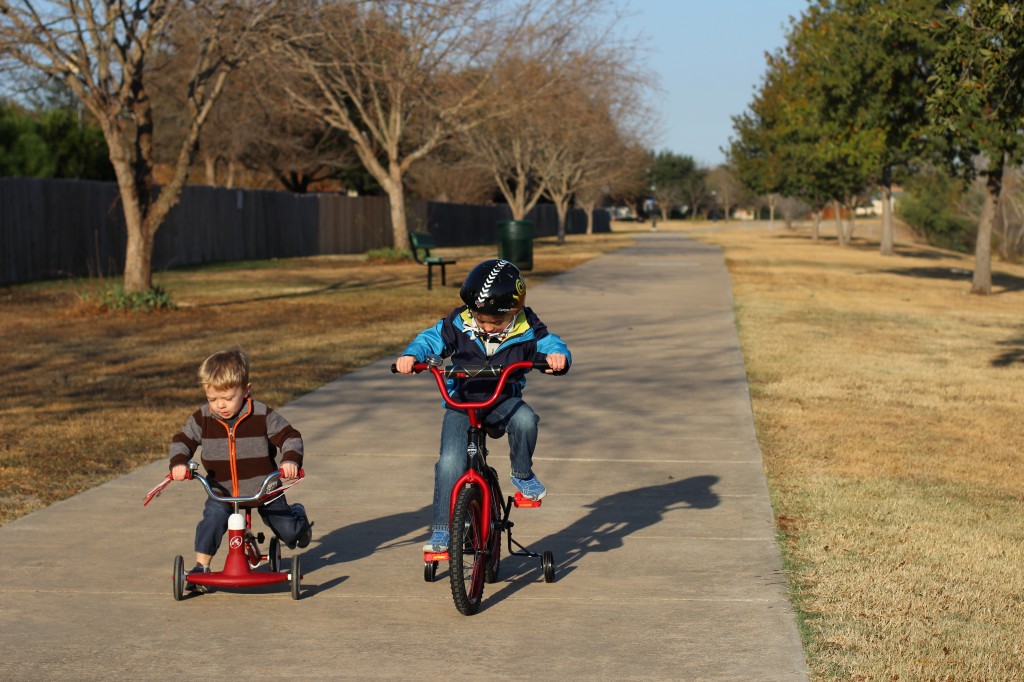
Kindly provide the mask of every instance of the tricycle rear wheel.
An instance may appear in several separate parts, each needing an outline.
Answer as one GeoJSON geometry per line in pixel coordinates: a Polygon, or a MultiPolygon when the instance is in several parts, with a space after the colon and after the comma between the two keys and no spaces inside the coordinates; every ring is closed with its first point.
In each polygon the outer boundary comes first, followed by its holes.
{"type": "Polygon", "coordinates": [[[301,583],[301,567],[300,556],[297,555],[292,558],[291,573],[290,577],[291,595],[294,600],[300,599],[301,583]]]}
{"type": "Polygon", "coordinates": [[[184,561],[182,555],[177,555],[174,560],[173,577],[173,588],[172,595],[175,601],[179,601],[183,598],[184,590],[185,578],[184,561]]]}

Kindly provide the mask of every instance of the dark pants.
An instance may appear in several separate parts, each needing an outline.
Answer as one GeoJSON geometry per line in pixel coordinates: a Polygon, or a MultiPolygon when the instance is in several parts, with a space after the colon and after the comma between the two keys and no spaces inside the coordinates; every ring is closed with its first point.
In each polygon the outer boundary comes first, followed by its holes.
{"type": "MultiPolygon", "coordinates": [[[[297,539],[306,529],[309,523],[303,507],[299,505],[289,505],[283,495],[266,505],[258,507],[258,512],[264,522],[284,544],[290,548],[294,548],[297,539]]],[[[197,525],[195,539],[195,551],[202,554],[215,555],[227,530],[228,519],[232,511],[232,505],[208,498],[205,505],[202,519],[197,525]]]]}

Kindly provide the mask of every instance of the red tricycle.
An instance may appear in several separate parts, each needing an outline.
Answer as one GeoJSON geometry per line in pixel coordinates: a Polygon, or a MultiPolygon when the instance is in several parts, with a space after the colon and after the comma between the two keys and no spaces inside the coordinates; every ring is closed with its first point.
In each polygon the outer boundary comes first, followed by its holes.
{"type": "MultiPolygon", "coordinates": [[[[542,502],[524,497],[519,491],[504,502],[496,471],[487,464],[486,433],[481,414],[499,401],[504,386],[513,372],[532,369],[545,370],[550,368],[545,362],[521,361],[502,366],[478,365],[451,365],[442,368],[439,361],[432,358],[429,362],[417,362],[413,368],[415,374],[428,369],[434,376],[445,403],[451,407],[466,412],[469,418],[467,449],[467,472],[454,484],[451,496],[449,552],[424,552],[424,580],[433,582],[439,561],[449,561],[451,590],[456,607],[463,615],[473,615],[479,608],[485,583],[497,582],[500,561],[502,532],[507,533],[509,555],[535,558],[541,561],[545,583],[554,582],[554,556],[549,550],[537,555],[512,538],[513,523],[508,519],[512,507],[531,508],[540,507],[542,502]],[[460,402],[448,394],[446,379],[492,377],[497,379],[494,392],[488,400],[477,402],[460,402]]],[[[392,364],[392,371],[397,373],[397,367],[392,364]]]]}
{"type": "MultiPolygon", "coordinates": [[[[181,600],[187,583],[199,585],[232,588],[241,588],[285,582],[290,582],[292,599],[299,599],[302,578],[300,556],[296,555],[291,559],[290,572],[281,571],[281,541],[276,537],[271,538],[267,555],[262,554],[259,546],[266,539],[263,533],[253,534],[251,528],[251,508],[240,508],[242,503],[257,502],[261,505],[271,501],[302,480],[304,473],[301,469],[297,478],[272,490],[267,489],[284,475],[282,470],[272,472],[265,479],[259,491],[254,495],[246,497],[234,497],[222,496],[213,490],[207,478],[196,473],[199,464],[190,461],[186,480],[198,480],[203,486],[211,499],[233,505],[233,512],[228,519],[228,552],[223,570],[214,572],[190,574],[186,573],[183,556],[175,556],[173,572],[173,596],[176,601],[181,600]],[[269,563],[269,571],[255,571],[264,562],[269,563]]],[[[169,473],[161,483],[148,492],[144,500],[144,507],[173,481],[169,473]]]]}

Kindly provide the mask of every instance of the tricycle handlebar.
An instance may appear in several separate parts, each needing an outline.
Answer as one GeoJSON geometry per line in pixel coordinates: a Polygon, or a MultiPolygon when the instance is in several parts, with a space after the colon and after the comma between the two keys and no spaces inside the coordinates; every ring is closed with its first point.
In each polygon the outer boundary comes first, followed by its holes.
{"type": "MultiPolygon", "coordinates": [[[[228,503],[263,502],[269,496],[277,496],[300,482],[304,477],[304,470],[300,469],[296,478],[291,482],[269,491],[267,489],[273,482],[279,480],[283,475],[283,470],[279,469],[267,475],[259,491],[254,495],[246,497],[238,497],[220,496],[212,488],[206,477],[196,473],[198,466],[195,462],[190,462],[188,471],[185,480],[198,480],[206,490],[209,497],[217,501],[228,503]]],[[[171,474],[167,474],[162,482],[149,491],[144,499],[144,506],[148,505],[151,500],[159,495],[165,487],[171,483],[173,479],[171,474]]]]}
{"type": "Polygon", "coordinates": [[[192,478],[199,481],[206,490],[209,497],[213,500],[228,503],[260,502],[268,495],[276,495],[298,483],[304,476],[304,471],[300,469],[297,478],[291,483],[268,491],[268,487],[283,476],[283,471],[279,469],[268,474],[258,492],[254,495],[242,497],[221,496],[214,490],[205,476],[193,475],[192,478]]]}

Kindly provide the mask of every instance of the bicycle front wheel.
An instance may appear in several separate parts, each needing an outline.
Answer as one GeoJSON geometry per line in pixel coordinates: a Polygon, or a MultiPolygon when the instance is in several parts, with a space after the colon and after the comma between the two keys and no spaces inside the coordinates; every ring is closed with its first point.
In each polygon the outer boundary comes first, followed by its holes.
{"type": "Polygon", "coordinates": [[[476,485],[466,485],[458,494],[452,519],[450,543],[449,548],[451,589],[456,608],[464,615],[472,615],[478,610],[483,591],[486,559],[486,555],[483,538],[482,513],[482,493],[476,485]]]}

